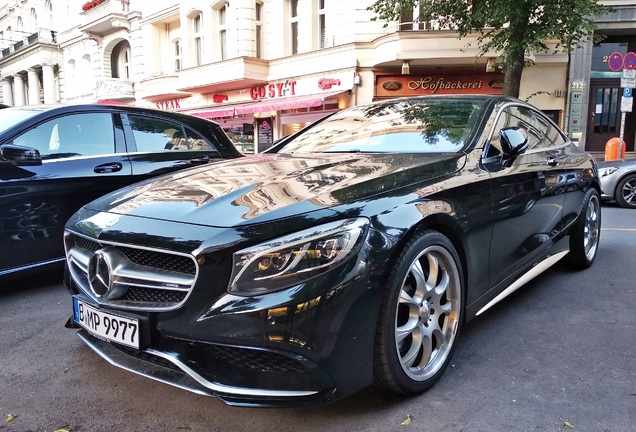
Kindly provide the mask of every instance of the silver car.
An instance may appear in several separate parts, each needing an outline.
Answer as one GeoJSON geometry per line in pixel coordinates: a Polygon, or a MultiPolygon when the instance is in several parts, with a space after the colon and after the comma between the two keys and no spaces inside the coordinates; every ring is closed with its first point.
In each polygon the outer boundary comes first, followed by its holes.
{"type": "Polygon", "coordinates": [[[599,174],[602,192],[601,197],[604,200],[615,200],[618,205],[627,208],[636,208],[636,159],[627,159],[623,160],[605,161],[598,163],[599,174]]]}

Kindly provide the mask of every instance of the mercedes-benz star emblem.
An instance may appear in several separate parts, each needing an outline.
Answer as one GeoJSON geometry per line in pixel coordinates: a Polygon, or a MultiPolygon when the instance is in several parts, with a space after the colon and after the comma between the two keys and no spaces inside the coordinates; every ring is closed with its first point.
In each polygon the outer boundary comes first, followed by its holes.
{"type": "Polygon", "coordinates": [[[111,275],[112,270],[109,258],[107,254],[104,250],[98,250],[90,257],[88,268],[88,277],[89,285],[94,294],[99,298],[103,297],[107,294],[111,287],[111,275]]]}

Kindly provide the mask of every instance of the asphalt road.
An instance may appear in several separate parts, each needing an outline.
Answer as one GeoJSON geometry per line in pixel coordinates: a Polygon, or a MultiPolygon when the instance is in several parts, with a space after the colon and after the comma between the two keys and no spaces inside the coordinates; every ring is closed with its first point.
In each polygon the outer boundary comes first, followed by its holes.
{"type": "Polygon", "coordinates": [[[330,406],[298,409],[253,409],[228,407],[215,398],[200,396],[134,375],[109,365],[82,343],[74,332],[63,327],[71,311],[71,299],[56,274],[5,284],[0,292],[0,431],[54,431],[62,428],[71,432],[160,431],[430,431],[488,431],[636,431],[636,286],[633,275],[636,264],[636,212],[604,205],[600,251],[592,269],[575,273],[559,264],[465,327],[452,366],[432,390],[413,398],[398,397],[370,388],[330,406]]]}

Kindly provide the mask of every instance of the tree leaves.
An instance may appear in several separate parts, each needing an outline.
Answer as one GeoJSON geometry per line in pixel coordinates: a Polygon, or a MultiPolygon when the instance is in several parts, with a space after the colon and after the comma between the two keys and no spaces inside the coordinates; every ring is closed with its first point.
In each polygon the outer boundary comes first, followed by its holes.
{"type": "Polygon", "coordinates": [[[549,50],[546,40],[556,41],[556,48],[561,51],[568,52],[594,37],[595,25],[592,18],[611,9],[606,9],[595,0],[521,0],[517,1],[503,0],[377,0],[368,8],[377,14],[378,18],[389,21],[399,20],[400,16],[418,6],[420,22],[436,21],[440,27],[456,29],[459,37],[475,36],[480,49],[480,56],[492,51],[501,52],[499,62],[504,65],[504,70],[515,75],[508,77],[504,85],[504,93],[518,98],[521,75],[525,61],[523,56],[528,52],[545,52],[549,50]]]}

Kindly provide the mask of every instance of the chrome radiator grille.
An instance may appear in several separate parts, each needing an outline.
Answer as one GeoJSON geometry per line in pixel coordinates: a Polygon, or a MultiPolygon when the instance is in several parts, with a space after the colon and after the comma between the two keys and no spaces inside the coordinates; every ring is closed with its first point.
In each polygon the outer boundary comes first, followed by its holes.
{"type": "Polygon", "coordinates": [[[132,310],[171,310],[177,308],[185,302],[195,283],[198,272],[196,260],[190,255],[145,248],[111,242],[100,242],[66,231],[65,236],[66,256],[71,276],[83,292],[99,304],[132,310]]]}

